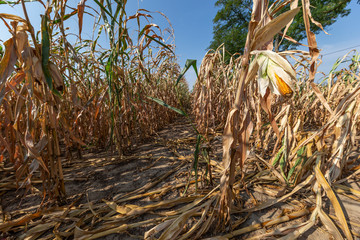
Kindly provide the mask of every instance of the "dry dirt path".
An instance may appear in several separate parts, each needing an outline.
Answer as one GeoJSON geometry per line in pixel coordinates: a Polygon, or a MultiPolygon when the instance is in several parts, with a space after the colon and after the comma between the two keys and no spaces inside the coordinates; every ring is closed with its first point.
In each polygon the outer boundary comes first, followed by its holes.
{"type": "MultiPolygon", "coordinates": [[[[117,155],[106,152],[87,152],[83,153],[82,159],[76,159],[70,163],[64,159],[64,174],[67,197],[67,204],[57,208],[50,205],[43,205],[42,209],[51,209],[50,213],[45,213],[29,222],[28,230],[40,224],[50,223],[62,210],[62,208],[72,205],[85,211],[86,207],[93,216],[96,209],[104,207],[104,201],[113,201],[128,197],[139,195],[155,189],[165,189],[157,193],[138,199],[126,201],[127,204],[143,206],[164,200],[178,198],[182,193],[187,182],[196,140],[192,126],[183,119],[179,119],[154,135],[133,146],[131,151],[120,159],[117,155]],[[55,216],[51,216],[51,211],[56,212],[55,216]],[[172,187],[181,184],[176,188],[172,187]]],[[[35,184],[31,192],[24,196],[25,189],[16,190],[15,184],[2,189],[7,192],[1,196],[1,214],[8,220],[20,219],[25,214],[33,214],[39,209],[42,198],[40,192],[41,184],[35,184]]],[[[1,224],[7,223],[0,219],[0,232],[8,229],[8,233],[2,233],[2,239],[12,239],[22,236],[34,236],[32,231],[29,235],[24,226],[9,228],[1,228],[1,224]]],[[[111,234],[103,239],[131,239],[140,237],[146,229],[136,230],[123,234],[111,234]]],[[[96,225],[101,219],[100,215],[86,220],[94,221],[89,223],[85,221],[83,225],[78,225],[83,229],[88,229],[87,224],[96,225]]],[[[60,234],[66,231],[74,233],[74,228],[70,229],[64,223],[64,229],[60,226],[57,230],[60,234]]],[[[62,221],[71,222],[65,214],[62,221]]],[[[44,236],[53,226],[48,229],[44,226],[44,236]]],[[[1,178],[9,180],[9,175],[1,178]]],[[[79,215],[79,219],[87,215],[79,215]]],[[[150,214],[147,219],[154,217],[150,214]]]]}
{"type": "MultiPolygon", "coordinates": [[[[121,158],[107,152],[87,152],[83,154],[83,159],[77,159],[70,163],[64,160],[64,171],[68,198],[67,203],[62,206],[51,204],[43,205],[40,209],[41,197],[37,189],[41,189],[41,184],[35,184],[31,193],[23,197],[25,189],[15,190],[14,184],[0,189],[1,199],[0,239],[55,239],[90,239],[94,236],[98,239],[143,239],[144,233],[156,225],[176,214],[176,210],[207,194],[213,187],[199,183],[199,192],[194,195],[194,184],[190,184],[187,195],[181,197],[189,180],[196,140],[196,136],[190,124],[181,118],[163,129],[153,136],[133,146],[128,155],[121,158]]],[[[289,220],[272,226],[262,227],[261,223],[280,218],[291,212],[313,207],[315,200],[310,189],[294,195],[291,199],[267,209],[253,213],[247,217],[246,213],[234,214],[234,221],[237,225],[235,229],[244,229],[244,234],[235,237],[234,239],[248,239],[253,237],[259,239],[267,233],[279,228],[286,227],[304,222],[309,218],[309,213],[294,220],[289,220]]],[[[276,198],[276,194],[263,193],[261,182],[269,183],[259,175],[259,179],[249,181],[247,191],[243,190],[239,193],[244,207],[251,207],[264,201],[276,198]]],[[[219,183],[221,154],[221,137],[212,136],[210,143],[212,150],[210,157],[212,161],[214,186],[219,183]]],[[[360,203],[344,196],[339,196],[347,209],[346,213],[351,221],[360,223],[360,203]]],[[[299,239],[331,239],[330,235],[322,225],[318,224],[303,235],[299,239]]],[[[331,205],[324,197],[324,207],[330,214],[335,215],[331,205]]],[[[257,167],[250,157],[248,165],[257,167]]],[[[353,180],[353,188],[359,189],[359,185],[353,180]]],[[[251,175],[253,170],[250,166],[247,171],[251,175]]],[[[1,176],[1,181],[12,176],[1,176]]],[[[205,163],[200,163],[200,169],[204,169],[205,163]]]]}

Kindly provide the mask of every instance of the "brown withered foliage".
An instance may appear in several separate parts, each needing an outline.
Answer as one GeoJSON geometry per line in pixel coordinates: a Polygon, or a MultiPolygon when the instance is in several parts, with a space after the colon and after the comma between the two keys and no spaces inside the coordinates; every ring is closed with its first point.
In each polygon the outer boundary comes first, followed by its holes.
{"type": "MultiPolygon", "coordinates": [[[[176,107],[180,104],[174,90],[174,80],[179,74],[180,68],[173,53],[173,45],[162,43],[161,31],[156,24],[139,25],[139,38],[136,45],[127,33],[127,21],[144,19],[148,20],[152,17],[144,11],[128,17],[125,12],[126,1],[117,4],[117,11],[111,12],[110,6],[105,4],[100,13],[105,25],[98,24],[94,31],[108,26],[107,32],[110,37],[109,48],[105,48],[97,43],[101,33],[94,41],[82,39],[82,41],[70,43],[71,30],[64,27],[66,19],[77,14],[79,18],[79,37],[80,39],[85,0],[71,14],[65,14],[70,7],[66,5],[66,1],[53,1],[44,9],[39,42],[35,36],[34,29],[29,20],[3,13],[0,16],[13,36],[4,43],[5,50],[1,62],[0,97],[1,101],[0,114],[1,123],[0,136],[2,149],[1,157],[15,173],[18,184],[31,187],[32,176],[39,170],[43,181],[43,194],[51,199],[64,200],[66,195],[60,157],[64,152],[68,159],[72,160],[73,150],[77,149],[79,158],[83,147],[115,148],[120,157],[138,139],[148,136],[174,119],[177,114],[151,101],[146,97],[157,97],[176,107]],[[115,17],[119,17],[120,23],[110,22],[115,17]]],[[[188,88],[185,81],[181,81],[177,89],[183,103],[188,105],[188,88]]],[[[26,14],[25,4],[22,8],[26,14]]]]}
{"type": "Polygon", "coordinates": [[[94,32],[106,31],[109,47],[102,47],[98,42],[99,35],[93,39],[83,39],[83,19],[91,9],[81,0],[77,7],[69,7],[65,1],[54,1],[45,6],[39,41],[26,14],[26,19],[3,13],[0,16],[13,36],[4,43],[0,71],[0,171],[8,176],[0,182],[0,194],[5,194],[10,179],[16,179],[17,184],[30,190],[34,179],[42,184],[43,200],[55,200],[59,203],[66,199],[61,155],[65,156],[71,162],[76,149],[80,158],[83,147],[115,150],[120,159],[135,159],[124,154],[137,141],[155,133],[176,118],[176,111],[186,116],[186,107],[191,105],[195,131],[198,135],[175,140],[162,140],[174,157],[162,156],[141,169],[151,168],[159,159],[168,159],[176,163],[167,173],[132,191],[96,203],[89,201],[76,207],[75,203],[62,207],[40,208],[35,212],[27,213],[18,218],[9,220],[4,217],[0,224],[0,231],[5,234],[15,233],[22,238],[64,238],[87,239],[103,238],[111,234],[125,234],[141,227],[144,239],[231,239],[262,228],[267,230],[261,235],[252,238],[269,238],[296,239],[320,222],[334,239],[352,239],[360,236],[356,229],[359,225],[346,215],[347,205],[341,202],[340,194],[359,202],[360,192],[353,183],[360,172],[359,157],[360,105],[360,53],[348,54],[336,62],[332,71],[318,82],[314,78],[321,60],[315,36],[310,29],[311,24],[322,26],[312,18],[310,0],[276,1],[272,4],[267,1],[253,0],[251,19],[244,53],[232,56],[228,62],[224,57],[225,46],[210,50],[204,57],[199,70],[199,75],[191,96],[184,80],[175,83],[181,72],[173,52],[174,46],[167,43],[174,37],[171,30],[163,31],[151,21],[150,12],[140,9],[136,15],[126,16],[126,1],[96,1],[100,8],[92,14],[102,18],[95,25],[94,32]],[[303,14],[309,51],[274,52],[273,42],[276,35],[289,41],[296,41],[285,33],[297,14],[303,14]],[[294,206],[276,217],[267,215],[265,220],[254,223],[247,220],[267,212],[273,205],[286,202],[294,206]],[[78,34],[79,42],[72,43],[63,22],[76,15],[79,22],[78,34]],[[176,147],[188,142],[195,144],[195,154],[182,155],[176,147]],[[128,23],[132,21],[147,23],[139,26],[138,35],[133,39],[128,32],[128,23]],[[159,184],[187,174],[189,181],[155,188],[159,184]],[[222,163],[216,161],[216,142],[222,145],[222,163]],[[163,196],[180,190],[183,196],[163,200],[163,196]],[[253,196],[260,193],[267,196],[262,202],[253,196]],[[339,63],[344,62],[350,63],[344,69],[338,70],[339,63]],[[324,201],[332,206],[334,214],[324,207],[324,201]],[[191,164],[193,171],[186,172],[183,167],[191,164]]]}

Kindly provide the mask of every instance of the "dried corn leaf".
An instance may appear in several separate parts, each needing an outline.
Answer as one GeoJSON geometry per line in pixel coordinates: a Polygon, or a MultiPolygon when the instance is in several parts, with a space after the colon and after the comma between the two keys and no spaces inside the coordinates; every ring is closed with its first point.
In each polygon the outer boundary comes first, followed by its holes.
{"type": "Polygon", "coordinates": [[[353,239],[347,223],[344,215],[343,210],[336,196],[332,190],[330,186],[321,172],[320,167],[320,161],[318,161],[318,162],[314,168],[316,178],[320,184],[324,189],[334,208],[336,216],[338,217],[340,223],[344,230],[344,232],[346,236],[349,240],[353,239]]]}
{"type": "Polygon", "coordinates": [[[258,49],[271,39],[283,28],[293,19],[295,15],[299,12],[300,8],[297,8],[290,10],[280,15],[258,30],[255,34],[251,49],[254,50],[258,49]]]}

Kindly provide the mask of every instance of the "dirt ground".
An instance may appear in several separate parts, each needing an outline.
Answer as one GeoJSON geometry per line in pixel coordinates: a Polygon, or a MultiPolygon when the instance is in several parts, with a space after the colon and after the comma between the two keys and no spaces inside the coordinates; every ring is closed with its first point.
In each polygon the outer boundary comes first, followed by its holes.
{"type": "MultiPolygon", "coordinates": [[[[53,239],[57,237],[65,239],[81,238],[82,234],[88,234],[93,229],[115,223],[110,207],[109,202],[127,206],[146,206],[179,198],[184,193],[191,169],[196,141],[196,137],[190,124],[184,119],[179,119],[155,135],[134,146],[129,154],[121,158],[108,152],[85,151],[82,158],[70,162],[64,158],[64,172],[67,197],[67,203],[62,207],[66,209],[60,211],[59,207],[49,204],[41,209],[53,209],[53,213],[47,212],[42,214],[42,217],[32,219],[27,226],[6,227],[7,222],[21,218],[25,214],[33,214],[39,209],[42,198],[40,192],[41,184],[35,184],[31,192],[24,196],[25,189],[16,190],[13,185],[1,188],[0,214],[3,216],[0,220],[0,239],[53,239]],[[40,230],[32,230],[37,226],[44,226],[40,230]]],[[[277,204],[270,208],[252,213],[246,218],[247,214],[243,213],[234,214],[233,220],[245,219],[236,229],[252,226],[281,216],[289,212],[313,206],[315,202],[314,194],[310,192],[300,192],[284,202],[277,204]],[[308,197],[304,198],[305,193],[308,197]]],[[[360,203],[346,196],[338,195],[344,207],[348,220],[354,223],[351,227],[353,231],[360,233],[360,226],[355,223],[360,223],[360,203]]],[[[311,215],[306,214],[302,217],[289,221],[245,233],[233,239],[275,239],[260,237],[268,232],[275,229],[307,221],[311,215]]],[[[155,226],[152,221],[133,228],[128,228],[125,232],[108,234],[98,239],[143,239],[144,233],[155,226]]],[[[240,195],[244,206],[254,206],[254,198],[258,203],[277,197],[260,192],[256,186],[252,185],[248,190],[253,198],[244,190],[240,195]]],[[[300,239],[332,239],[326,228],[319,223],[300,237],[300,239]]],[[[162,215],[163,211],[151,210],[116,223],[117,224],[130,224],[157,218],[162,215]]],[[[221,163],[221,139],[220,135],[211,137],[211,153],[210,158],[216,165],[221,163]]],[[[326,196],[323,196],[324,209],[330,214],[335,215],[334,211],[326,196]]],[[[199,183],[199,192],[207,193],[213,187],[199,183]]],[[[360,190],[358,179],[350,179],[348,183],[356,190],[360,190]]],[[[190,202],[194,192],[194,183],[187,189],[188,197],[186,201],[190,202]]],[[[176,210],[185,204],[170,205],[161,209],[176,210]]],[[[0,172],[1,180],[0,184],[12,177],[0,172]]],[[[219,183],[218,173],[214,172],[214,187],[219,183]]],[[[200,163],[200,168],[204,169],[205,164],[200,163]]],[[[203,237],[211,237],[216,235],[209,234],[203,237]]],[[[223,234],[219,232],[216,236],[223,234]]]]}

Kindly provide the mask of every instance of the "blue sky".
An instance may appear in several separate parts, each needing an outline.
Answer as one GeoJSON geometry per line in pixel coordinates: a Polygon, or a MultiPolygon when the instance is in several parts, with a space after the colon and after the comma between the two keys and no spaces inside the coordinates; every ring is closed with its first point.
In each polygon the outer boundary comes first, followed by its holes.
{"type": "MultiPolygon", "coordinates": [[[[316,36],[318,48],[322,50],[320,53],[324,55],[322,58],[322,63],[318,69],[326,74],[328,74],[336,60],[342,57],[352,49],[356,49],[360,53],[360,24],[359,20],[360,12],[360,4],[357,4],[357,0],[352,0],[348,6],[351,10],[351,13],[347,16],[343,18],[339,18],[334,24],[328,27],[327,32],[330,34],[328,35],[322,32],[316,36]],[[347,48],[351,49],[343,50],[347,48]]],[[[342,66],[338,67],[341,68],[342,66]]]]}
{"type": "MultiPolygon", "coordinates": [[[[181,67],[183,67],[187,59],[196,59],[198,67],[200,67],[201,61],[206,53],[206,49],[210,44],[213,34],[213,19],[215,16],[218,9],[214,7],[216,0],[184,0],[180,1],[172,0],[128,0],[128,7],[129,13],[139,7],[151,11],[159,11],[165,14],[169,19],[174,29],[175,35],[176,53],[181,67]]],[[[196,80],[195,72],[190,68],[188,72],[185,76],[189,84],[191,89],[196,80]]]]}
{"type": "MultiPolygon", "coordinates": [[[[138,8],[148,10],[154,12],[150,14],[154,17],[152,21],[163,28],[169,25],[161,14],[154,13],[158,10],[163,13],[170,19],[175,34],[176,54],[182,68],[184,66],[186,59],[196,59],[199,67],[212,38],[213,24],[212,20],[215,16],[218,9],[214,5],[217,0],[184,0],[180,1],[170,0],[129,0],[126,7],[128,16],[135,14],[138,8]]],[[[326,54],[338,51],[347,48],[357,46],[356,50],[360,51],[360,25],[359,21],[360,11],[360,5],[354,0],[348,5],[352,12],[347,17],[338,19],[336,23],[327,28],[329,35],[322,33],[317,35],[318,48],[322,49],[322,54],[326,54]]],[[[29,14],[36,31],[40,25],[40,15],[45,10],[37,3],[27,3],[29,14]]],[[[328,73],[336,59],[347,53],[351,49],[323,56],[323,62],[318,70],[328,73]]],[[[23,16],[22,10],[18,8],[13,9],[5,5],[0,5],[0,13],[8,13],[23,16]]],[[[90,34],[94,21],[87,17],[84,22],[84,33],[86,38],[91,38],[90,34]]],[[[195,73],[191,70],[185,75],[191,88],[196,79],[195,73]]],[[[5,39],[10,36],[2,23],[0,23],[1,34],[0,39],[5,39]]],[[[69,19],[69,23],[77,32],[77,18],[69,19]]],[[[69,2],[73,7],[80,1],[70,0],[69,2]]],[[[87,0],[86,4],[95,5],[91,0],[87,0]]]]}
{"type": "MultiPolygon", "coordinates": [[[[175,31],[176,43],[176,53],[179,58],[179,63],[184,66],[186,59],[197,59],[199,68],[202,59],[206,53],[206,49],[209,45],[213,35],[213,20],[218,9],[214,5],[217,0],[184,0],[180,1],[160,0],[133,0],[128,2],[129,10],[140,8],[144,8],[153,11],[160,11],[167,15],[171,22],[175,31]]],[[[357,49],[360,53],[360,24],[359,20],[360,12],[360,5],[353,0],[349,5],[351,12],[347,17],[339,18],[336,23],[328,27],[327,31],[330,35],[323,33],[317,35],[318,48],[322,49],[321,54],[327,54],[322,59],[322,63],[318,69],[326,74],[331,70],[332,66],[338,58],[346,54],[350,50],[341,51],[336,53],[332,53],[347,48],[357,46],[357,49]]],[[[191,87],[195,83],[196,77],[194,72],[189,70],[189,74],[185,75],[191,87]]],[[[306,44],[306,39],[302,42],[306,44]]]]}

